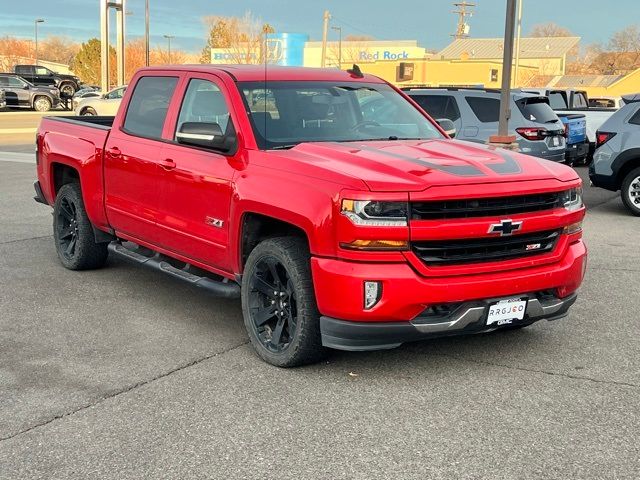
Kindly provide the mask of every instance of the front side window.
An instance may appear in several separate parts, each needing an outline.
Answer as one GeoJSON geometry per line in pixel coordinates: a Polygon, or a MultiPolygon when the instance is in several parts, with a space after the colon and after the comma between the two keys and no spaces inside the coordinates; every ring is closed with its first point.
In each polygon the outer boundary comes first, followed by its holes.
{"type": "Polygon", "coordinates": [[[574,103],[574,108],[587,108],[587,102],[585,97],[583,93],[579,92],[575,94],[574,103]]]}
{"type": "Polygon", "coordinates": [[[17,88],[24,88],[27,83],[20,79],[21,78],[13,77],[8,77],[7,80],[7,85],[8,87],[17,88]]]}
{"type": "Polygon", "coordinates": [[[436,127],[416,108],[387,84],[355,82],[342,83],[315,81],[268,81],[264,82],[244,82],[239,84],[250,118],[258,145],[263,149],[280,148],[289,148],[303,142],[336,142],[443,138],[436,127]]]}
{"type": "Polygon", "coordinates": [[[230,116],[228,107],[221,91],[215,84],[208,80],[196,79],[192,79],[189,83],[183,102],[178,120],[176,132],[180,131],[181,126],[186,122],[193,122],[216,123],[220,126],[222,132],[226,132],[230,116]]]}
{"type": "Polygon", "coordinates": [[[143,77],[138,81],[129,103],[123,128],[130,134],[150,138],[161,138],[169,104],[178,81],[178,77],[161,77],[143,77]]]}
{"type": "Polygon", "coordinates": [[[37,67],[35,68],[37,76],[38,75],[50,75],[51,71],[46,68],[42,67],[37,67]]]}
{"type": "Polygon", "coordinates": [[[494,98],[480,97],[472,97],[470,96],[465,98],[469,106],[479,121],[485,123],[498,122],[499,118],[499,107],[500,101],[494,98]]]}

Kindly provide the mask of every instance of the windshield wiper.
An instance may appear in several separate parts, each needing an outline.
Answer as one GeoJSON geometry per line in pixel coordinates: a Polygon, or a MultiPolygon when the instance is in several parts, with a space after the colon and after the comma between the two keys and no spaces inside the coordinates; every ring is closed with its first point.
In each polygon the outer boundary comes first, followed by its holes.
{"type": "Polygon", "coordinates": [[[288,144],[284,145],[280,145],[269,148],[272,150],[279,150],[290,149],[298,145],[299,144],[288,144]]]}

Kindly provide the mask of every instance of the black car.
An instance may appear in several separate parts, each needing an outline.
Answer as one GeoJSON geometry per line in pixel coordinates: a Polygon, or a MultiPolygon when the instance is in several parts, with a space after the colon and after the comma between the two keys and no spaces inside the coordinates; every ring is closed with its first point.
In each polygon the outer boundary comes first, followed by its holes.
{"type": "Polygon", "coordinates": [[[36,65],[16,65],[13,72],[37,86],[52,87],[57,87],[63,98],[71,98],[80,88],[81,82],[79,78],[75,76],[66,74],[61,74],[53,71],[45,67],[36,65]]]}
{"type": "Polygon", "coordinates": [[[0,89],[5,90],[6,104],[7,107],[18,108],[29,108],[41,112],[46,112],[60,104],[60,93],[56,87],[40,87],[32,84],[19,76],[14,74],[0,73],[0,89]]]}

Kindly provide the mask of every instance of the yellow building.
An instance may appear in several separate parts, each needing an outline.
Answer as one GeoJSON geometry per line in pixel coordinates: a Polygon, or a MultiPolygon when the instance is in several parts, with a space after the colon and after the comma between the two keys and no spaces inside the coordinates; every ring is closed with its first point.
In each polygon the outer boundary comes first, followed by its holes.
{"type": "MultiPolygon", "coordinates": [[[[576,55],[580,37],[561,37],[529,38],[525,37],[520,39],[519,55],[520,63],[525,65],[537,67],[539,75],[565,75],[568,58],[576,55]]],[[[464,39],[457,39],[437,54],[434,57],[441,60],[477,60],[490,61],[502,63],[503,53],[503,39],[499,38],[490,39],[482,38],[466,38],[464,39]]]]}
{"type": "Polygon", "coordinates": [[[640,93],[640,68],[625,75],[571,75],[557,76],[547,81],[542,82],[538,82],[535,86],[550,88],[585,90],[589,97],[619,97],[627,94],[640,93]]]}
{"type": "MultiPolygon", "coordinates": [[[[432,87],[447,86],[481,86],[489,88],[500,88],[502,79],[502,62],[475,60],[455,60],[409,59],[402,62],[382,61],[366,64],[359,64],[363,72],[375,75],[399,86],[428,86],[432,87]],[[408,69],[412,70],[411,74],[406,74],[408,69]]],[[[538,73],[538,67],[529,65],[520,65],[518,72],[518,81],[523,81],[538,73]]]]}

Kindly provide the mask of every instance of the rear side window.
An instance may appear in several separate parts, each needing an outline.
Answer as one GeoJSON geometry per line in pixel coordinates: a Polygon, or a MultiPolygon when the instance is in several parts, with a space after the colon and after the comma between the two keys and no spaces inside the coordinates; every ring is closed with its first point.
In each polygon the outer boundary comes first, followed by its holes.
{"type": "Polygon", "coordinates": [[[479,121],[485,123],[494,122],[498,122],[499,118],[499,106],[500,102],[499,99],[483,97],[473,97],[469,96],[464,98],[479,121]]]}
{"type": "Polygon", "coordinates": [[[129,134],[151,138],[161,138],[169,104],[178,81],[178,77],[157,77],[142,77],[137,83],[133,94],[130,100],[124,123],[124,128],[129,134]]]}
{"type": "Polygon", "coordinates": [[[567,103],[564,94],[561,92],[550,92],[548,97],[551,108],[555,110],[560,110],[567,109],[567,103]]]}
{"type": "Polygon", "coordinates": [[[435,119],[448,119],[454,121],[458,120],[460,118],[460,114],[456,100],[451,95],[412,95],[411,98],[423,108],[429,115],[435,119]]]}
{"type": "Polygon", "coordinates": [[[17,66],[16,65],[15,70],[16,73],[29,74],[32,72],[33,68],[28,66],[17,66]]]}
{"type": "Polygon", "coordinates": [[[555,122],[558,118],[554,111],[551,108],[548,103],[542,99],[538,98],[528,100],[524,99],[516,102],[519,109],[525,118],[530,121],[540,123],[550,123],[555,122]]]}
{"type": "Polygon", "coordinates": [[[640,125],[640,109],[638,109],[636,113],[629,119],[629,123],[632,124],[636,125],[640,125]]]}

